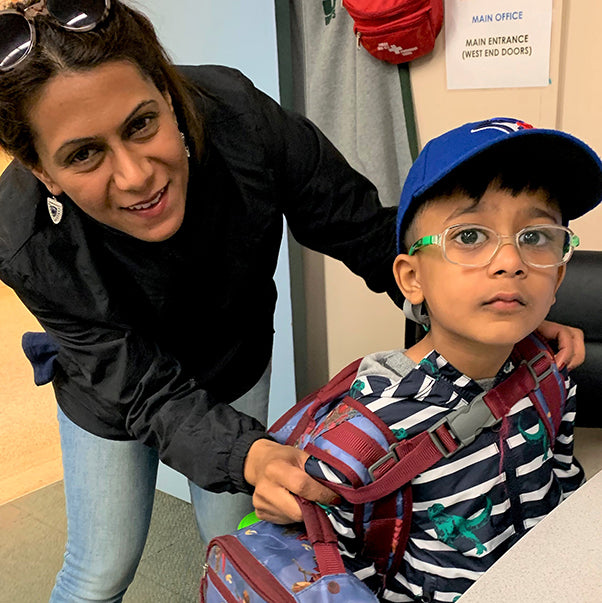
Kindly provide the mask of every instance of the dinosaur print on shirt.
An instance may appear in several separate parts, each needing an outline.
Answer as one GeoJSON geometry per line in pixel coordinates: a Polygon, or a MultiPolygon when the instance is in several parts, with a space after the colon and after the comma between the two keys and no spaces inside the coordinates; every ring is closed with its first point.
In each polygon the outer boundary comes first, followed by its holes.
{"type": "Polygon", "coordinates": [[[481,513],[473,519],[466,519],[460,516],[447,513],[443,505],[438,503],[431,506],[428,510],[429,519],[433,522],[438,539],[451,547],[456,548],[455,541],[461,537],[467,538],[475,543],[477,555],[480,555],[487,551],[486,547],[473,532],[488,522],[491,514],[492,506],[491,498],[485,497],[485,507],[481,513]]]}

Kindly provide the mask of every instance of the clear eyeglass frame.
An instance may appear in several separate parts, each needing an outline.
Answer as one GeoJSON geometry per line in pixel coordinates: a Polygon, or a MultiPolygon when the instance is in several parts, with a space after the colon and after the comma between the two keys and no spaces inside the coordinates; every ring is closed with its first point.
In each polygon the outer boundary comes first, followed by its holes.
{"type": "Polygon", "coordinates": [[[574,250],[580,243],[579,237],[569,228],[561,225],[539,224],[525,227],[513,235],[502,235],[490,228],[482,225],[468,223],[451,225],[439,234],[425,236],[416,241],[409,249],[408,255],[413,255],[422,248],[433,245],[441,247],[444,259],[450,263],[467,267],[481,267],[489,265],[501,247],[508,241],[514,245],[521,259],[525,264],[537,268],[550,268],[566,264],[570,259],[574,250]],[[449,233],[454,232],[460,233],[471,229],[490,234],[497,238],[497,245],[492,250],[487,260],[478,262],[457,261],[449,257],[446,244],[449,233]],[[563,254],[562,259],[553,263],[536,263],[526,258],[521,243],[521,237],[527,233],[549,231],[552,230],[564,233],[565,237],[562,250],[563,254]]]}

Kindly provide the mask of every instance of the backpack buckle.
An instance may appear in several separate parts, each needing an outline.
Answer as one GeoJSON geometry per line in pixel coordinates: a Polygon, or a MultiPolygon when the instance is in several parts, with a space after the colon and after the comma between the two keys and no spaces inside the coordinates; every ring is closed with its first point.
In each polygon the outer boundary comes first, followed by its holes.
{"type": "Polygon", "coordinates": [[[534,367],[535,364],[540,360],[547,357],[546,352],[540,352],[534,357],[530,361],[523,360],[521,364],[524,364],[530,373],[536,384],[537,388],[539,388],[540,383],[550,375],[554,372],[553,364],[550,361],[547,365],[547,369],[540,375],[538,375],[534,367]]]}
{"type": "Polygon", "coordinates": [[[377,469],[392,459],[396,464],[400,459],[397,453],[396,449],[400,444],[400,442],[395,442],[389,446],[389,452],[387,453],[371,465],[367,470],[370,477],[373,482],[376,481],[377,477],[375,473],[377,469]]]}
{"type": "Polygon", "coordinates": [[[453,411],[429,429],[428,433],[434,444],[444,457],[448,458],[467,445],[473,442],[483,429],[494,426],[501,421],[501,418],[496,418],[484,400],[486,392],[482,392],[478,395],[467,405],[453,411]],[[436,432],[441,426],[445,426],[457,444],[455,449],[449,450],[436,432]]]}

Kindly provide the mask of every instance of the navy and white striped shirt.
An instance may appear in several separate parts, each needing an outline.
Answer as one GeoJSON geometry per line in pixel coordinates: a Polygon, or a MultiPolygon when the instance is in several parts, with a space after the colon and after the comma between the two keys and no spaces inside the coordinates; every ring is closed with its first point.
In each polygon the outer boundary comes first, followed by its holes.
{"type": "MultiPolygon", "coordinates": [[[[483,431],[474,442],[448,459],[443,459],[412,480],[413,511],[410,535],[400,570],[380,595],[382,601],[405,602],[420,600],[447,603],[453,602],[529,529],[534,526],[585,480],[583,470],[573,456],[573,432],[575,412],[575,387],[567,376],[566,383],[568,395],[560,428],[552,449],[544,424],[527,396],[517,402],[500,427],[483,431]]],[[[372,354],[362,361],[350,394],[363,403],[402,437],[412,437],[428,429],[451,411],[467,403],[494,383],[478,383],[458,371],[434,350],[417,366],[400,350],[372,354]]],[[[377,588],[379,583],[373,565],[358,555],[359,545],[354,535],[352,505],[344,501],[328,515],[339,536],[339,545],[347,566],[371,587],[377,588]]],[[[305,466],[312,475],[340,483],[342,476],[322,461],[311,458],[305,466]]],[[[514,368],[509,360],[496,378],[495,383],[505,378],[514,368]]]]}

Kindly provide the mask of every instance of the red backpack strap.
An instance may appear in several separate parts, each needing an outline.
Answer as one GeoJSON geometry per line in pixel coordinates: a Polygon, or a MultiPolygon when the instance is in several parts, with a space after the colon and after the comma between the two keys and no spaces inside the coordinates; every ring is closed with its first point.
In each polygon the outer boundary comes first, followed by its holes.
{"type": "Polygon", "coordinates": [[[322,399],[329,399],[331,400],[349,391],[357,375],[361,362],[364,358],[358,358],[340,371],[325,385],[314,394],[322,399]]]}
{"type": "MultiPolygon", "coordinates": [[[[364,404],[350,396],[343,396],[337,406],[337,416],[332,424],[328,426],[322,436],[326,441],[343,450],[362,464],[367,470],[386,453],[389,447],[398,441],[387,424],[364,404]],[[367,432],[344,418],[354,412],[365,417],[376,429],[381,435],[384,443],[378,442],[367,432]]],[[[356,487],[363,483],[358,475],[326,450],[319,448],[312,443],[308,443],[305,449],[311,455],[330,464],[336,469],[342,472],[356,487]]]]}
{"type": "Polygon", "coordinates": [[[553,443],[561,417],[563,404],[566,397],[564,382],[554,362],[552,351],[539,337],[532,335],[515,346],[515,356],[520,359],[520,364],[512,374],[489,392],[478,395],[469,404],[451,412],[426,431],[412,438],[393,443],[386,454],[372,464],[369,471],[374,481],[358,488],[329,482],[327,486],[354,504],[362,504],[376,500],[388,495],[431,467],[442,458],[448,458],[474,441],[483,429],[494,426],[500,422],[520,399],[529,396],[545,423],[553,443]]]}
{"type": "Polygon", "coordinates": [[[550,443],[554,442],[561,423],[567,396],[564,376],[558,368],[554,359],[554,353],[545,339],[535,332],[524,339],[515,346],[514,352],[521,363],[525,363],[537,378],[538,387],[534,388],[529,394],[530,399],[542,419],[550,437],[550,443]]]}
{"type": "Polygon", "coordinates": [[[384,576],[391,576],[397,573],[402,561],[410,531],[412,521],[413,501],[411,486],[407,485],[402,488],[401,498],[396,492],[374,502],[372,506],[372,512],[363,536],[363,556],[372,560],[378,573],[384,576]]]}
{"type": "Polygon", "coordinates": [[[295,498],[301,509],[302,514],[308,537],[313,547],[317,565],[321,576],[344,573],[346,572],[341,556],[338,550],[338,539],[333,527],[323,510],[313,503],[295,495],[295,498]]]}
{"type": "Polygon", "coordinates": [[[283,414],[267,431],[271,434],[276,434],[291,421],[295,421],[294,429],[286,439],[286,444],[294,445],[301,435],[312,428],[314,416],[318,409],[335,399],[348,393],[355,378],[362,359],[361,357],[348,365],[338,373],[321,388],[309,394],[283,414]]]}

